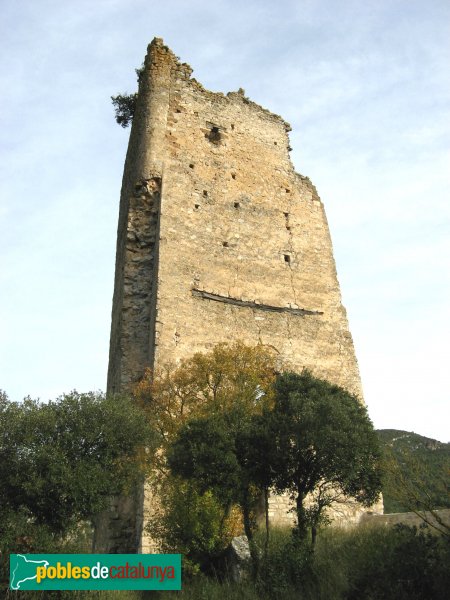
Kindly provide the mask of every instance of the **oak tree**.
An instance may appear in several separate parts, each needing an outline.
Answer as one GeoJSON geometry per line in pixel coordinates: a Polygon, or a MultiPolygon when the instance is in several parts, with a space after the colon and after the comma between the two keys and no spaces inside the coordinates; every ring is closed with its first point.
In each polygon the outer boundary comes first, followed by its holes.
{"type": "Polygon", "coordinates": [[[275,402],[272,414],[272,434],[276,449],[271,457],[275,478],[275,487],[280,492],[289,492],[296,505],[297,531],[300,538],[306,538],[308,526],[312,527],[313,543],[317,526],[324,517],[324,509],[344,497],[352,498],[368,507],[377,500],[381,491],[380,449],[377,437],[365,407],[357,397],[338,386],[317,378],[305,370],[302,374],[286,373],[279,375],[275,384],[275,402]]]}

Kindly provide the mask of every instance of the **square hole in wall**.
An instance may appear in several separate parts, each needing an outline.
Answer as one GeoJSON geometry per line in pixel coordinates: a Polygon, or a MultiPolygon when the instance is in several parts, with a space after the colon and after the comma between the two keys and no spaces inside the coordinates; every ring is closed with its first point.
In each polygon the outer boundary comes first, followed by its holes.
{"type": "Polygon", "coordinates": [[[286,254],[284,256],[284,261],[286,264],[290,264],[291,259],[290,255],[286,254]]]}
{"type": "Polygon", "coordinates": [[[195,164],[191,163],[189,164],[189,168],[194,169],[194,165],[195,164]]]}
{"type": "Polygon", "coordinates": [[[223,247],[229,247],[229,245],[228,241],[223,241],[222,244],[223,247]]]}
{"type": "Polygon", "coordinates": [[[216,144],[220,144],[222,137],[221,132],[219,126],[218,126],[213,123],[207,122],[206,124],[208,128],[209,132],[208,130],[205,134],[205,137],[212,143],[218,145],[216,144]]]}
{"type": "Polygon", "coordinates": [[[207,190],[203,190],[203,197],[207,197],[208,195],[208,194],[207,190]]]}
{"type": "Polygon", "coordinates": [[[234,207],[235,209],[239,209],[240,207],[240,203],[238,202],[234,202],[234,207]]]}

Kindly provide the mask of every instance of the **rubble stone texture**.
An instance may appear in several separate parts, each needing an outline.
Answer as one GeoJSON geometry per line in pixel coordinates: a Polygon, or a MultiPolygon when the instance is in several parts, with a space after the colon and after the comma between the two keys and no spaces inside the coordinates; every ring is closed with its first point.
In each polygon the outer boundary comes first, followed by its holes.
{"type": "MultiPolygon", "coordinates": [[[[192,68],[183,63],[156,37],[148,48],[133,121],[123,180],[119,218],[108,381],[108,393],[130,389],[142,377],[145,367],[178,361],[200,351],[208,351],[219,342],[240,340],[250,345],[261,343],[274,348],[284,369],[300,371],[306,366],[317,376],[338,384],[362,398],[361,382],[345,310],[342,306],[331,241],[323,204],[309,179],[295,172],[289,153],[289,123],[246,98],[243,90],[225,94],[209,92],[191,76],[192,68]]],[[[97,534],[98,544],[106,551],[132,551],[139,539],[142,520],[141,498],[121,500],[97,534]]],[[[273,498],[270,506],[274,522],[293,520],[286,512],[286,498],[273,498]]],[[[352,507],[345,518],[355,518],[361,511],[352,507]]]]}

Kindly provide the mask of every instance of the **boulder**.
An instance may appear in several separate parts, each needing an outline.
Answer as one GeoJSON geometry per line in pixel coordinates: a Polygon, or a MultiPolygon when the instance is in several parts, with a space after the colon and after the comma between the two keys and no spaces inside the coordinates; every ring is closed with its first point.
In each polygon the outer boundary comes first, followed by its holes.
{"type": "Polygon", "coordinates": [[[230,578],[235,582],[240,582],[250,577],[251,569],[251,558],[248,541],[246,535],[242,535],[237,537],[233,538],[227,552],[227,565],[230,578]]]}

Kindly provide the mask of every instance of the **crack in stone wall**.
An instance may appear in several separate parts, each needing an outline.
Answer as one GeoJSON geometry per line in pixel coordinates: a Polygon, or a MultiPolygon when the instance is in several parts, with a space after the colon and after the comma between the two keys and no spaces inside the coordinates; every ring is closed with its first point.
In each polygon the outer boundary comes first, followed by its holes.
{"type": "Polygon", "coordinates": [[[250,308],[261,311],[266,311],[280,313],[287,313],[298,316],[313,315],[321,315],[325,314],[321,311],[310,310],[298,308],[274,306],[252,301],[246,301],[227,296],[223,296],[194,288],[192,291],[192,296],[200,298],[220,302],[246,308],[250,308]]]}

